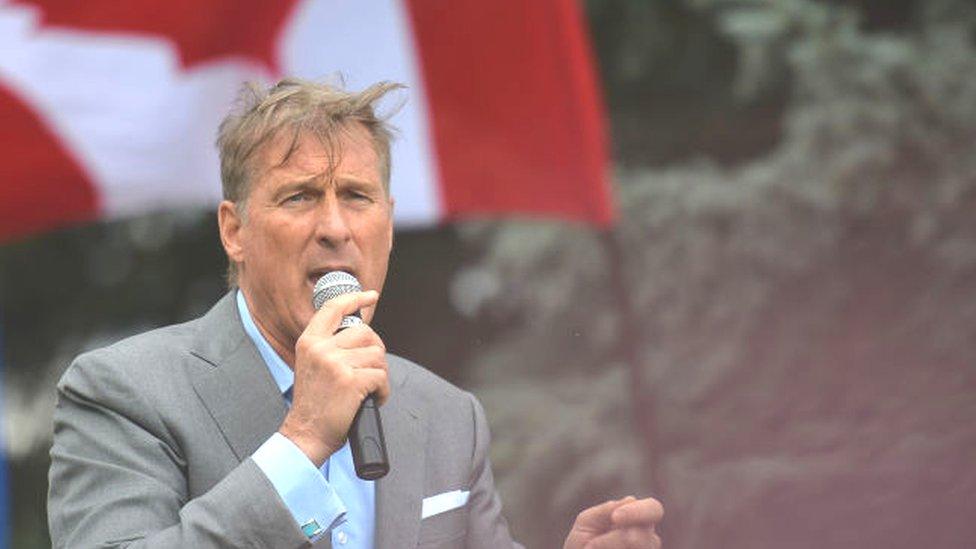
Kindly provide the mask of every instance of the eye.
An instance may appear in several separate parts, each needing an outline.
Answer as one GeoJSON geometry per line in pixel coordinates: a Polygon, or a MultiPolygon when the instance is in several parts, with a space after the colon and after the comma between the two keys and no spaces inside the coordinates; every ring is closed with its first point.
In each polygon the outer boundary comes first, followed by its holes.
{"type": "Polygon", "coordinates": [[[298,203],[310,200],[311,198],[308,193],[303,191],[290,195],[285,198],[284,203],[298,203]]]}
{"type": "Polygon", "coordinates": [[[372,202],[373,200],[372,196],[366,192],[350,189],[345,192],[346,197],[352,201],[361,202],[372,202]]]}

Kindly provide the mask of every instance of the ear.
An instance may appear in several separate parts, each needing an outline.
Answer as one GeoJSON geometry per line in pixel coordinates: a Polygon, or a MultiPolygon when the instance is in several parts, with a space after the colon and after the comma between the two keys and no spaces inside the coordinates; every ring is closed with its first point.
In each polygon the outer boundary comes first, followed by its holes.
{"type": "Polygon", "coordinates": [[[236,263],[243,262],[243,249],[241,241],[241,230],[243,226],[243,221],[237,209],[237,205],[233,202],[225,200],[218,205],[218,222],[221,241],[229,260],[236,263]]]}

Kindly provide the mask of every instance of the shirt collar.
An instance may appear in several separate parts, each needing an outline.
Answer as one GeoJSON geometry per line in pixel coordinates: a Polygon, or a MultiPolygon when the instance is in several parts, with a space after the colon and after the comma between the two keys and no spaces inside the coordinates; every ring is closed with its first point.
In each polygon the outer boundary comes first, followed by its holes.
{"type": "Polygon", "coordinates": [[[245,331],[254,343],[277,385],[283,396],[290,390],[294,382],[294,373],[280,357],[260,332],[250,314],[243,292],[239,288],[236,295],[238,308],[245,331]]]}

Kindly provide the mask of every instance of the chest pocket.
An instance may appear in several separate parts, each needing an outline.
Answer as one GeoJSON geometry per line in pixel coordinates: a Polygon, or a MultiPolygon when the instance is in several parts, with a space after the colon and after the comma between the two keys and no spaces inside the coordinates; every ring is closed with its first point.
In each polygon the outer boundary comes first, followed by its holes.
{"type": "Polygon", "coordinates": [[[421,522],[418,540],[418,548],[427,549],[436,549],[463,548],[467,529],[467,507],[463,506],[459,508],[425,518],[421,522]]]}

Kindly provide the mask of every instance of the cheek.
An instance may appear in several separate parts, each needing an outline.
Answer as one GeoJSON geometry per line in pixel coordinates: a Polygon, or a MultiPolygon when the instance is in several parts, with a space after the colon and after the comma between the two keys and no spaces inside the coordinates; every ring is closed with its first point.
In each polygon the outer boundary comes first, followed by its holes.
{"type": "Polygon", "coordinates": [[[260,251],[263,257],[261,258],[273,268],[287,268],[291,265],[297,265],[301,256],[301,252],[308,244],[310,232],[303,224],[295,222],[269,224],[260,232],[260,251]]]}
{"type": "Polygon", "coordinates": [[[368,251],[370,255],[370,259],[374,264],[385,266],[389,258],[392,247],[392,240],[388,231],[384,227],[376,230],[371,234],[368,251]]]}

